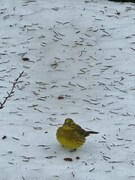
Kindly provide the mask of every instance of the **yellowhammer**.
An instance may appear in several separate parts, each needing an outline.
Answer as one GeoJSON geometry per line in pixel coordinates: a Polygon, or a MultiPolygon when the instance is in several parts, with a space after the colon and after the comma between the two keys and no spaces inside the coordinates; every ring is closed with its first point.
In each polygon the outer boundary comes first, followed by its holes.
{"type": "Polygon", "coordinates": [[[89,136],[91,134],[98,134],[98,132],[92,131],[86,131],[83,129],[70,118],[66,118],[64,124],[59,128],[58,129],[56,135],[58,142],[63,146],[68,149],[76,149],[80,147],[84,144],[86,139],[85,137],[89,136]]]}

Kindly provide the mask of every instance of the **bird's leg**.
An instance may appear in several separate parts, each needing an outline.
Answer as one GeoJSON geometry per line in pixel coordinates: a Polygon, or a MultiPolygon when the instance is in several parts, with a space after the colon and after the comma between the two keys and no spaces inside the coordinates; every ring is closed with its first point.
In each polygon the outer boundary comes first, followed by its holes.
{"type": "Polygon", "coordinates": [[[74,152],[78,149],[74,148],[76,149],[70,149],[70,152],[74,152]]]}

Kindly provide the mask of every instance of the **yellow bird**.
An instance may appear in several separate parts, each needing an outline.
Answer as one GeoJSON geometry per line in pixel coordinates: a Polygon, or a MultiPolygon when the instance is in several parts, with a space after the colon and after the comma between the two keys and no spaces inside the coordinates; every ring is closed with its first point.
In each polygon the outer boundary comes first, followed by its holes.
{"type": "Polygon", "coordinates": [[[87,136],[89,136],[91,134],[98,134],[98,132],[94,131],[86,131],[83,129],[70,118],[67,118],[62,126],[57,130],[56,135],[58,142],[64,147],[68,149],[74,150],[81,147],[85,142],[87,136]]]}

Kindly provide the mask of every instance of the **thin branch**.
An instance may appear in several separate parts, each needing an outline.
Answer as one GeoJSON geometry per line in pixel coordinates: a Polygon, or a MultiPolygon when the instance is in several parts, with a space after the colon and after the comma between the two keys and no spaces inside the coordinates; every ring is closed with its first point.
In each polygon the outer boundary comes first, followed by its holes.
{"type": "Polygon", "coordinates": [[[5,104],[9,98],[13,96],[15,92],[14,90],[19,80],[22,76],[24,72],[25,71],[21,72],[17,78],[16,78],[12,84],[13,84],[11,89],[10,92],[7,92],[7,96],[4,98],[3,102],[0,102],[0,109],[3,109],[5,104]]]}

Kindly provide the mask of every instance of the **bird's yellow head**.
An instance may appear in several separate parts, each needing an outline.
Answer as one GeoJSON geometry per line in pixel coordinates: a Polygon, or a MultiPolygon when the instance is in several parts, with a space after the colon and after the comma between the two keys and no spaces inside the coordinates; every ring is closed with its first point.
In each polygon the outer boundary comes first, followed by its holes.
{"type": "Polygon", "coordinates": [[[71,130],[75,129],[76,125],[74,121],[70,118],[66,118],[68,119],[65,119],[65,121],[62,127],[66,130],[71,130]]]}

